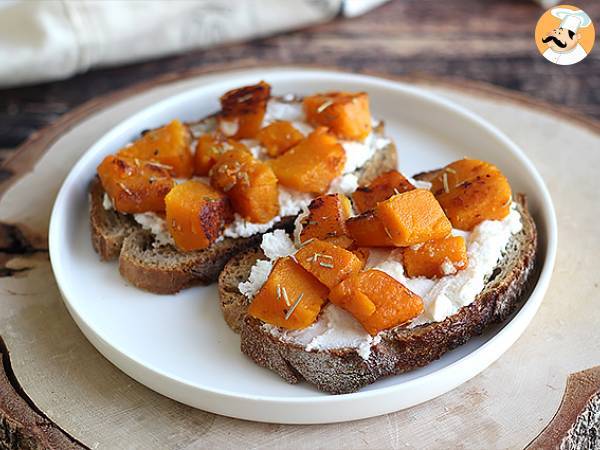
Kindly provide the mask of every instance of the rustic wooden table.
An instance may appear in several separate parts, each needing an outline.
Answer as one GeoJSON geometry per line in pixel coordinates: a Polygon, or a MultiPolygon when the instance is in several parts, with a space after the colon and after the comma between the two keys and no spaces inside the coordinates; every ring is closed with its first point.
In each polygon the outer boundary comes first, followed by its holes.
{"type": "MultiPolygon", "coordinates": [[[[600,51],[592,52],[584,62],[570,67],[554,66],[539,56],[533,41],[533,28],[543,10],[530,1],[470,0],[443,2],[435,0],[396,0],[360,18],[334,22],[257,41],[122,67],[98,70],[63,81],[0,91],[0,158],[6,159],[16,152],[25,139],[88,100],[163,74],[179,74],[191,70],[278,63],[313,64],[340,67],[351,71],[374,72],[395,75],[441,76],[458,80],[489,84],[526,94],[542,102],[537,105],[596,127],[600,114],[600,51]]],[[[5,442],[17,442],[25,446],[53,445],[59,447],[78,444],[50,422],[21,389],[11,367],[7,350],[0,339],[0,352],[3,356],[3,371],[0,375],[0,414],[0,449],[5,442]],[[35,431],[28,440],[16,434],[29,427],[35,431]],[[11,415],[17,409],[20,416],[11,415]]],[[[45,252],[45,243],[27,235],[27,231],[6,223],[0,223],[0,278],[18,275],[20,268],[5,263],[17,255],[32,255],[45,252]]],[[[572,389],[582,393],[578,398],[590,398],[590,387],[599,384],[595,371],[572,389]]],[[[0,185],[13,182],[12,177],[19,175],[18,164],[0,165],[0,185]]],[[[600,2],[583,0],[577,3],[596,20],[600,18],[600,2]]],[[[572,416],[564,423],[574,423],[572,416]]]]}

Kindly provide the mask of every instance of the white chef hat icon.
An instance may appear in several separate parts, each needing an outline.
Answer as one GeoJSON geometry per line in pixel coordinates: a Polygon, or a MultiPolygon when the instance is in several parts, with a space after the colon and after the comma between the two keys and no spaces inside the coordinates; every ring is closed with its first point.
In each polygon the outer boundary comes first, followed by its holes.
{"type": "Polygon", "coordinates": [[[569,30],[576,34],[579,28],[585,28],[591,24],[591,19],[584,11],[580,10],[573,10],[565,8],[554,8],[551,10],[551,14],[561,20],[560,27],[564,29],[569,30]]]}

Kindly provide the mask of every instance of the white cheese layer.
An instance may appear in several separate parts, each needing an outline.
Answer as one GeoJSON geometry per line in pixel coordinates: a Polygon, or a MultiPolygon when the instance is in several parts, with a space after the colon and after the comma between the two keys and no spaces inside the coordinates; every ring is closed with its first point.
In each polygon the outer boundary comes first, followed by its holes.
{"type": "Polygon", "coordinates": [[[296,252],[296,248],[292,241],[284,230],[274,230],[276,231],[264,234],[262,238],[261,248],[268,259],[264,260],[258,260],[251,269],[250,275],[248,280],[239,284],[237,289],[250,300],[259,291],[266,281],[272,269],[274,260],[278,258],[289,256],[296,252]]]}
{"type": "Polygon", "coordinates": [[[282,217],[289,216],[295,216],[301,211],[309,205],[313,198],[310,194],[294,191],[279,185],[279,198],[280,210],[279,215],[275,217],[270,221],[262,224],[249,222],[245,220],[237,214],[235,214],[234,221],[225,227],[223,235],[225,237],[237,238],[240,237],[248,237],[258,233],[263,233],[270,229],[276,224],[281,221],[282,217]]]}
{"type": "Polygon", "coordinates": [[[307,328],[300,330],[286,330],[267,324],[263,324],[263,329],[267,331],[272,335],[286,342],[304,346],[306,351],[317,350],[330,350],[344,348],[355,349],[364,360],[369,360],[372,346],[377,344],[381,340],[380,336],[371,336],[353,316],[345,310],[330,303],[324,307],[317,321],[307,328]]]}
{"type": "Polygon", "coordinates": [[[152,212],[141,213],[133,214],[134,220],[145,229],[151,232],[154,236],[156,245],[174,245],[174,241],[169,231],[168,232],[166,221],[160,216],[152,212]]]}

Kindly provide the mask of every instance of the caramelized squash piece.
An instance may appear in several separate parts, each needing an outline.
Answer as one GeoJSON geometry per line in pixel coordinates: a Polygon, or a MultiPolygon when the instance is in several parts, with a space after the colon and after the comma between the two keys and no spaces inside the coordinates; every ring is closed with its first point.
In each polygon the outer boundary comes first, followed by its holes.
{"type": "Polygon", "coordinates": [[[193,170],[193,157],[190,149],[191,137],[188,127],[178,120],[174,120],[167,125],[157,129],[145,132],[142,137],[135,141],[130,145],[125,147],[118,152],[119,156],[131,157],[143,160],[154,161],[164,165],[168,169],[174,177],[185,178],[191,177],[193,170]]]}
{"type": "Polygon", "coordinates": [[[512,195],[511,188],[506,178],[498,168],[486,162],[472,159],[462,159],[449,164],[445,168],[426,175],[424,179],[432,183],[432,190],[454,227],[463,230],[471,230],[484,220],[500,220],[509,215],[512,195]]]}
{"type": "Polygon", "coordinates": [[[346,228],[349,235],[357,246],[364,247],[390,247],[394,246],[390,233],[378,217],[376,217],[375,212],[372,210],[351,218],[346,221],[346,228]]]}
{"type": "Polygon", "coordinates": [[[257,84],[236,89],[227,92],[220,98],[221,104],[221,111],[218,117],[218,124],[220,131],[227,136],[235,139],[254,138],[261,127],[266,110],[267,103],[270,97],[271,89],[270,85],[263,81],[257,84]]]}
{"type": "Polygon", "coordinates": [[[232,204],[234,211],[246,220],[256,223],[266,223],[279,214],[278,186],[277,179],[269,165],[255,159],[249,151],[237,148],[226,152],[221,155],[210,171],[211,185],[227,194],[232,204]]]}
{"type": "Polygon", "coordinates": [[[327,299],[328,288],[319,281],[290,257],[286,257],[277,260],[267,280],[254,298],[248,310],[249,315],[270,324],[287,329],[301,329],[313,324],[327,299]]]}
{"type": "Polygon", "coordinates": [[[267,150],[267,154],[271,157],[276,157],[284,153],[291,148],[299,143],[305,136],[299,131],[288,121],[276,121],[259,130],[256,136],[256,138],[263,147],[267,150]]]}
{"type": "Polygon", "coordinates": [[[423,303],[422,299],[386,273],[378,270],[370,270],[362,272],[354,273],[346,278],[330,291],[329,298],[332,303],[349,311],[363,326],[369,334],[375,335],[379,332],[407,322],[418,316],[423,310],[423,303]]]}
{"type": "Polygon", "coordinates": [[[325,126],[340,139],[355,140],[362,140],[372,131],[371,118],[368,94],[362,92],[358,93],[338,92],[332,92],[305,97],[303,104],[308,123],[314,126],[325,126]]]}
{"type": "Polygon", "coordinates": [[[302,223],[303,227],[299,237],[300,243],[305,242],[311,239],[332,240],[338,245],[345,247],[349,246],[352,242],[347,236],[346,221],[350,216],[352,212],[350,201],[344,194],[330,194],[317,197],[311,202],[308,208],[309,213],[302,223]]]}
{"type": "Polygon", "coordinates": [[[370,251],[369,248],[365,247],[357,247],[353,245],[349,250],[353,252],[361,261],[364,267],[366,264],[370,255],[370,251]]]}
{"type": "Polygon", "coordinates": [[[97,170],[102,185],[105,191],[111,199],[116,210],[123,213],[161,212],[165,210],[165,197],[175,184],[168,170],[161,165],[154,162],[121,156],[109,155],[102,161],[97,170]]]}
{"type": "Polygon", "coordinates": [[[436,278],[455,273],[466,268],[468,264],[466,245],[464,238],[460,236],[451,236],[443,239],[431,240],[415,246],[405,248],[403,252],[403,264],[408,276],[413,277],[423,276],[429,278],[436,278]]]}
{"type": "Polygon", "coordinates": [[[376,216],[380,219],[395,246],[402,247],[417,244],[428,240],[446,237],[451,232],[452,226],[438,202],[431,192],[423,189],[416,189],[395,195],[386,201],[377,204],[375,211],[376,216]]]}
{"type": "Polygon", "coordinates": [[[296,260],[300,265],[314,276],[322,283],[326,286],[331,289],[345,278],[351,274],[359,271],[363,268],[364,264],[355,254],[349,251],[328,242],[319,240],[314,240],[300,249],[295,255],[296,260]]]}
{"type": "Polygon", "coordinates": [[[298,144],[282,155],[269,162],[281,184],[287,187],[303,192],[321,194],[327,191],[332,180],[342,174],[343,167],[346,161],[346,153],[335,137],[327,133],[325,128],[318,128],[298,144]]]}
{"type": "Polygon", "coordinates": [[[232,139],[227,138],[218,132],[213,132],[204,134],[198,139],[196,146],[194,158],[194,174],[200,176],[207,176],[221,154],[232,149],[243,150],[248,149],[241,143],[232,139]]]}
{"type": "Polygon", "coordinates": [[[172,236],[178,249],[185,251],[197,250],[206,248],[219,237],[225,224],[232,220],[232,211],[228,200],[225,196],[208,185],[198,181],[190,180],[174,187],[165,198],[166,208],[166,220],[168,229],[172,236]]]}
{"type": "Polygon", "coordinates": [[[369,185],[360,187],[352,194],[352,198],[355,209],[358,213],[362,213],[375,207],[378,203],[388,199],[393,195],[415,189],[415,188],[402,174],[395,170],[391,170],[376,177],[369,185]]]}

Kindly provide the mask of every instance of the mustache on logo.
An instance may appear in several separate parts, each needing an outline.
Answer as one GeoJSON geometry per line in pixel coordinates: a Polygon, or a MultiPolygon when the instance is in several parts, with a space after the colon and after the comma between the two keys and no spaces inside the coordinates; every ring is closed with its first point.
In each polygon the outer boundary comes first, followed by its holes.
{"type": "Polygon", "coordinates": [[[564,48],[568,45],[557,38],[554,36],[548,36],[544,38],[542,38],[542,42],[545,43],[549,43],[547,42],[553,41],[557,46],[561,48],[564,48]]]}

